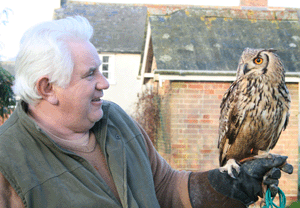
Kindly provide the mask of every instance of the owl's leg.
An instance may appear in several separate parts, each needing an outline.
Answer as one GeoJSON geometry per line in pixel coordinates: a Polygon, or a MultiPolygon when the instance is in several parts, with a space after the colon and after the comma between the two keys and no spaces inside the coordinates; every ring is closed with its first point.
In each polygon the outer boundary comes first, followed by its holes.
{"type": "Polygon", "coordinates": [[[255,154],[254,159],[265,158],[270,158],[274,159],[279,156],[280,156],[279,154],[269,153],[269,149],[268,151],[263,151],[259,150],[258,153],[258,155],[256,155],[255,154]]]}
{"type": "Polygon", "coordinates": [[[276,154],[272,154],[268,152],[270,151],[266,151],[258,150],[255,154],[254,156],[248,157],[243,159],[239,161],[241,164],[247,161],[250,161],[255,159],[266,158],[273,158],[280,155],[276,154]]]}
{"type": "Polygon", "coordinates": [[[258,150],[257,155],[256,155],[253,157],[257,159],[262,158],[273,158],[272,154],[268,152],[270,151],[268,150],[264,151],[260,150],[258,150]]]}
{"type": "Polygon", "coordinates": [[[233,173],[233,169],[235,169],[237,172],[238,174],[240,171],[240,167],[234,159],[229,159],[224,166],[220,167],[219,170],[221,172],[228,172],[228,176],[229,174],[232,178],[236,178],[235,177],[233,173]]]}

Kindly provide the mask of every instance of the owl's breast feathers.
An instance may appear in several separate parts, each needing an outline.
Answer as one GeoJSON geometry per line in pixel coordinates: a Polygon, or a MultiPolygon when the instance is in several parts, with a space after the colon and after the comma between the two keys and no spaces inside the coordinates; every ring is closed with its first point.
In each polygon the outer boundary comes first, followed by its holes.
{"type": "Polygon", "coordinates": [[[254,78],[246,75],[241,77],[233,83],[224,95],[221,104],[221,110],[219,128],[219,136],[218,147],[220,151],[220,165],[223,165],[228,159],[232,158],[239,160],[257,153],[258,150],[268,150],[274,148],[282,131],[286,128],[289,116],[290,96],[284,81],[278,84],[271,83],[268,79],[263,76],[261,76],[254,78]]]}

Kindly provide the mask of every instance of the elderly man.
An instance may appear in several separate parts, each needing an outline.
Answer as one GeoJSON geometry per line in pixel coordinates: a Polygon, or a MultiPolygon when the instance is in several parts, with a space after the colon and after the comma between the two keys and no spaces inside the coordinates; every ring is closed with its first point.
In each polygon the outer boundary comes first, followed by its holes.
{"type": "Polygon", "coordinates": [[[116,104],[102,100],[103,90],[108,89],[110,85],[98,69],[101,64],[97,51],[90,41],[93,31],[88,21],[82,17],[75,17],[43,23],[32,28],[25,33],[21,41],[20,49],[16,62],[16,77],[14,89],[20,100],[15,111],[0,128],[0,207],[70,207],[74,208],[91,207],[127,207],[131,208],[144,207],[244,207],[256,201],[262,192],[261,183],[265,174],[271,170],[279,172],[276,177],[271,178],[274,186],[278,185],[280,174],[278,167],[286,161],[286,157],[278,157],[270,159],[260,159],[244,163],[241,167],[241,172],[233,179],[226,173],[221,173],[218,169],[205,172],[194,173],[172,169],[153,147],[145,131],[120,108],[116,104]]]}

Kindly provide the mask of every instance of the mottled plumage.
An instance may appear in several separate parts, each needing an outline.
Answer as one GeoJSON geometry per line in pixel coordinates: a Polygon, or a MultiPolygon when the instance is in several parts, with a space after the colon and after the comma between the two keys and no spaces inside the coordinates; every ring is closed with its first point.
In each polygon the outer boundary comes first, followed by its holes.
{"type": "Polygon", "coordinates": [[[281,133],[287,126],[289,117],[290,97],[288,90],[285,84],[285,71],[282,63],[279,58],[272,49],[254,49],[246,48],[241,57],[237,71],[237,79],[231,85],[224,95],[222,100],[219,124],[219,137],[218,146],[220,153],[219,161],[221,166],[224,166],[229,159],[239,160],[256,155],[261,151],[268,151],[274,148],[278,140],[281,133]]]}

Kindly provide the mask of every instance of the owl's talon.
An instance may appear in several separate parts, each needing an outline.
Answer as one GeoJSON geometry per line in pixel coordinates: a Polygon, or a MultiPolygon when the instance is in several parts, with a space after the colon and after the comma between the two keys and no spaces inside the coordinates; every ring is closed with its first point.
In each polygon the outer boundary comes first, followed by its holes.
{"type": "Polygon", "coordinates": [[[236,178],[233,173],[233,169],[235,169],[238,174],[240,173],[240,167],[236,162],[234,159],[229,159],[225,165],[219,168],[219,171],[222,172],[227,172],[229,176],[235,179],[236,179],[236,178]]]}

